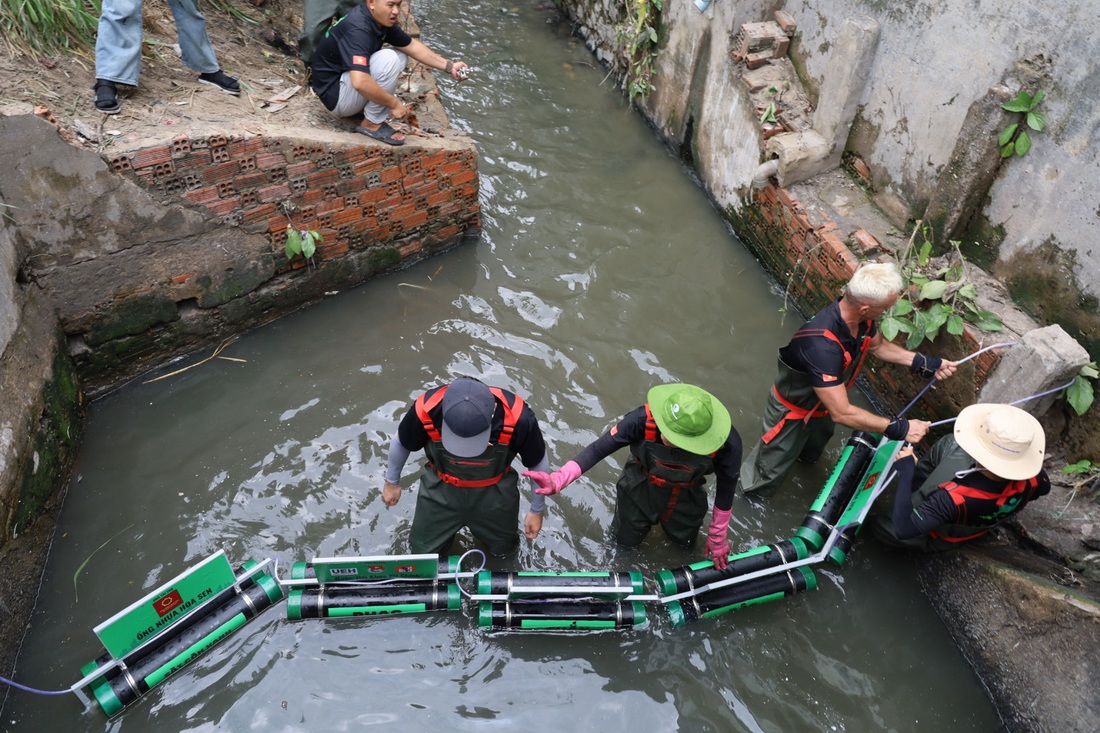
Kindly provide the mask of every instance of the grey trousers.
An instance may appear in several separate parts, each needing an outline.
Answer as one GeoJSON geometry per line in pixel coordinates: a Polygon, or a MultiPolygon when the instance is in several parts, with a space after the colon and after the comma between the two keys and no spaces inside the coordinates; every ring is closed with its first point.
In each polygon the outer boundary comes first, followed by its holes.
{"type": "MultiPolygon", "coordinates": [[[[378,124],[389,119],[389,108],[381,104],[369,101],[358,92],[352,85],[349,71],[341,74],[339,99],[332,113],[340,117],[347,117],[362,113],[367,121],[378,124]]],[[[404,71],[408,58],[405,54],[392,48],[387,47],[380,50],[369,58],[370,76],[386,91],[392,94],[396,88],[400,74],[404,71]]]]}

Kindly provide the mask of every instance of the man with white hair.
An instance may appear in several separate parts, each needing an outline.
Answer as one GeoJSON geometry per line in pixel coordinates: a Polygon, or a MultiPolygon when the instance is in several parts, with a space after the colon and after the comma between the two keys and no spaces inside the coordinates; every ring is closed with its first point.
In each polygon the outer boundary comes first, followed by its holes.
{"type": "Polygon", "coordinates": [[[893,516],[880,515],[874,518],[872,529],[877,539],[889,545],[926,551],[948,550],[982,535],[1033,500],[1050,492],[1050,481],[1043,467],[1045,435],[1037,419],[1018,407],[995,404],[976,404],[963,409],[956,421],[953,434],[940,439],[917,465],[911,446],[898,453],[894,466],[898,477],[893,516]]]}
{"type": "Polygon", "coordinates": [[[842,297],[822,310],[796,332],[787,346],[779,350],[779,375],[768,400],[763,419],[763,435],[741,467],[741,482],[746,496],[772,496],[784,482],[796,460],[809,463],[819,460],[838,423],[856,430],[879,433],[896,440],[918,441],[927,433],[929,422],[881,416],[851,404],[848,394],[868,354],[882,361],[902,365],[925,377],[945,378],[956,372],[957,362],[913,352],[883,338],[875,322],[896,303],[904,284],[894,262],[864,264],[853,274],[842,297]]]}

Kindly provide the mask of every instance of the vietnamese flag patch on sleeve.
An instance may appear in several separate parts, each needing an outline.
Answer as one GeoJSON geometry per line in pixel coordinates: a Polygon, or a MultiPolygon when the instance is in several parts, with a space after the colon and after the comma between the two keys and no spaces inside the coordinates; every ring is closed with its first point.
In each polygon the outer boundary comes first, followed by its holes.
{"type": "Polygon", "coordinates": [[[352,60],[352,64],[358,66],[368,66],[367,58],[365,56],[353,55],[352,60]]]}
{"type": "Polygon", "coordinates": [[[837,381],[838,377],[833,375],[823,374],[821,378],[823,382],[832,382],[837,381]]]}

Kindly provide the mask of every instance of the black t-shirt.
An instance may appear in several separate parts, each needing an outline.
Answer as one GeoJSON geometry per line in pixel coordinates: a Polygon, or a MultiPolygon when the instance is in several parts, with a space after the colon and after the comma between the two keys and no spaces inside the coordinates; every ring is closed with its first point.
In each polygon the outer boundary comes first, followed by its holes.
{"type": "Polygon", "coordinates": [[[334,109],[339,99],[339,80],[344,71],[355,70],[369,73],[369,58],[387,43],[396,48],[403,48],[411,44],[411,37],[397,25],[388,28],[379,26],[364,3],[357,6],[330,28],[318,45],[313,55],[312,64],[311,86],[329,110],[334,109]]]}
{"type": "MultiPolygon", "coordinates": [[[[646,416],[644,404],[626,414],[618,424],[614,426],[602,436],[588,445],[573,459],[584,472],[622,447],[642,442],[645,438],[646,416]]],[[[714,506],[723,510],[731,509],[739,474],[743,448],[741,439],[736,429],[731,427],[730,434],[714,456],[716,487],[714,506]]],[[[660,441],[660,432],[658,428],[656,440],[660,441]]]]}
{"type": "MultiPolygon", "coordinates": [[[[894,508],[894,530],[897,537],[904,540],[927,534],[946,525],[971,525],[977,527],[991,526],[980,517],[968,522],[966,511],[956,505],[949,491],[936,490],[916,508],[912,503],[914,494],[912,485],[915,467],[915,460],[911,456],[894,463],[899,478],[894,508]]],[[[1037,476],[1038,486],[1019,496],[1018,500],[1007,505],[995,522],[1021,509],[1032,500],[1048,494],[1051,489],[1050,479],[1042,468],[1037,476]]],[[[956,482],[983,492],[994,495],[1002,493],[1009,482],[1005,479],[994,479],[976,471],[956,482]]]]}
{"type": "Polygon", "coordinates": [[[796,332],[790,343],[779,351],[780,358],[788,367],[810,375],[812,384],[816,389],[844,385],[844,352],[848,353],[854,363],[859,361],[859,348],[864,336],[874,337],[878,330],[874,323],[861,322],[857,336],[853,336],[841,315],[838,300],[822,310],[796,332]],[[821,334],[821,330],[828,330],[837,336],[842,345],[821,334]]]}

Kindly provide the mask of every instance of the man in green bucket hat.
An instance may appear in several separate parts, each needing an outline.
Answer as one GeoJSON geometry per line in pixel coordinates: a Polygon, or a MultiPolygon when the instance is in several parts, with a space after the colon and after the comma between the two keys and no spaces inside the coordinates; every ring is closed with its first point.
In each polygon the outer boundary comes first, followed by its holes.
{"type": "Polygon", "coordinates": [[[710,503],[705,487],[705,475],[716,473],[716,495],[704,553],[720,569],[727,565],[729,550],[727,535],[742,452],[741,437],[732,427],[729,411],[709,392],[689,384],[666,384],[650,389],[646,403],[625,415],[622,420],[554,473],[527,471],[522,474],[538,483],[537,494],[552,495],[562,490],[590,468],[625,445],[633,453],[617,483],[616,505],[612,531],[618,543],[629,548],[639,546],[653,525],[660,524],[671,541],[687,547],[693,546],[710,503]]]}

